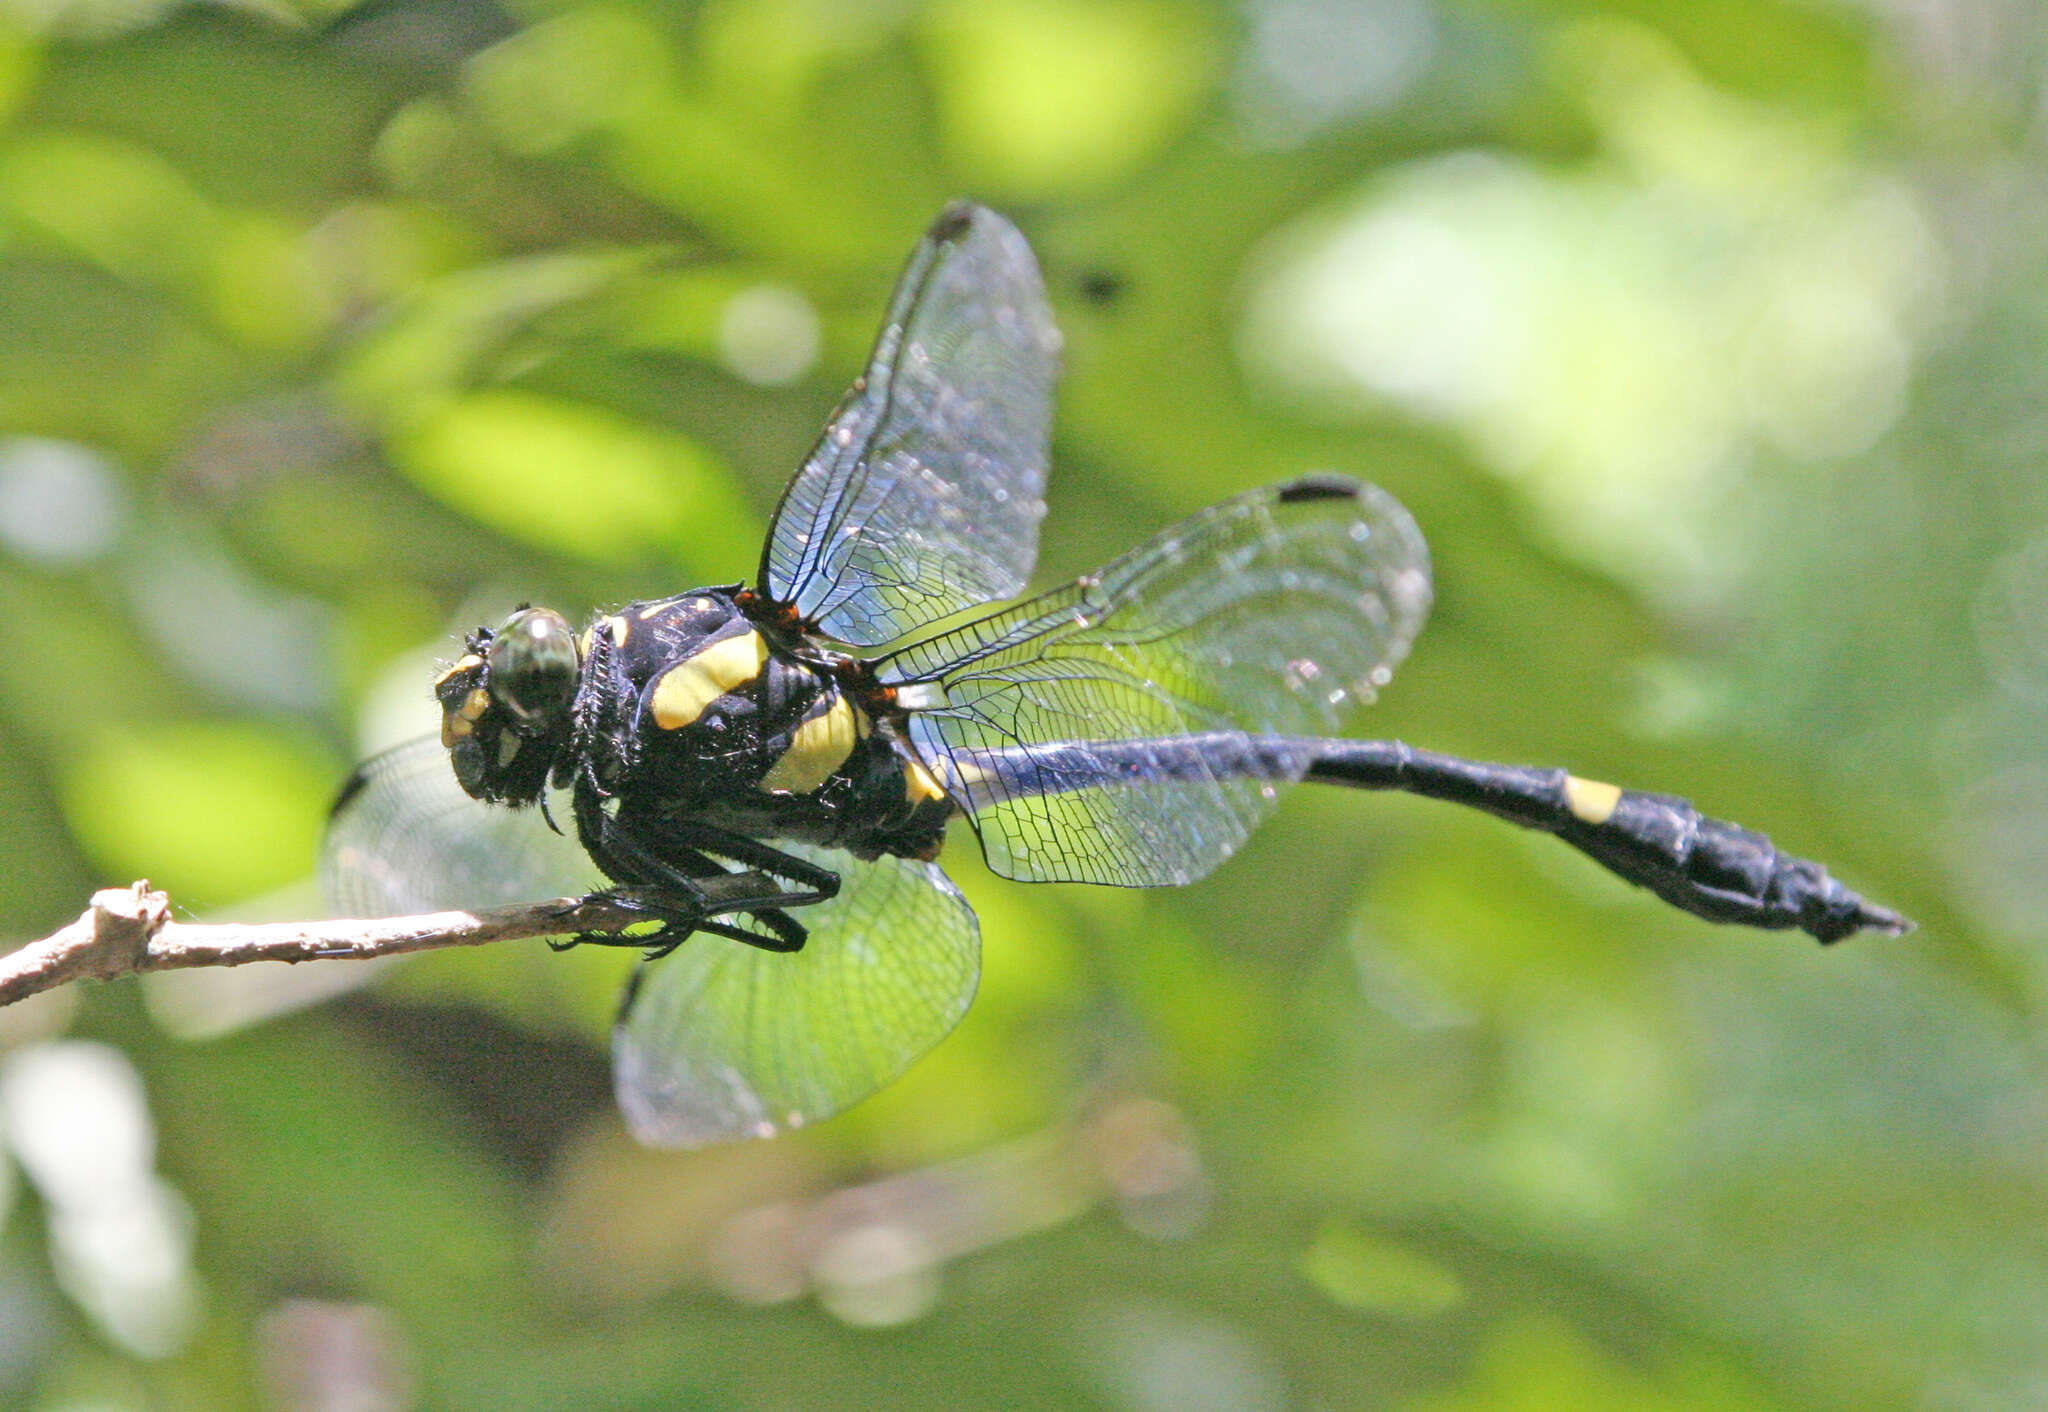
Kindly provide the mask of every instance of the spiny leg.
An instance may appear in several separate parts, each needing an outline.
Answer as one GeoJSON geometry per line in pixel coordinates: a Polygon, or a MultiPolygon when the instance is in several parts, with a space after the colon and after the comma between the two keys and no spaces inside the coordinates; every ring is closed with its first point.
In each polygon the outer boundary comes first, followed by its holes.
{"type": "Polygon", "coordinates": [[[630,891],[614,892],[613,899],[661,924],[657,931],[633,935],[593,934],[575,938],[571,943],[642,947],[653,957],[667,954],[698,930],[777,952],[800,951],[808,937],[807,929],[781,909],[813,905],[837,894],[838,874],[752,839],[688,821],[669,819],[620,819],[595,806],[587,811],[579,805],[578,821],[586,846],[607,875],[630,891]],[[730,870],[713,852],[740,863],[743,871],[730,870]],[[717,920],[743,914],[753,925],[717,920]]]}

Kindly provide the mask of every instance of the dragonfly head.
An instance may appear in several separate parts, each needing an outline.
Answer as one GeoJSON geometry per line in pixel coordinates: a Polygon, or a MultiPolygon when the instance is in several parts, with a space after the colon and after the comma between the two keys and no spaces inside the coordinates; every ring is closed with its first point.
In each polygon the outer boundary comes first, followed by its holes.
{"type": "Polygon", "coordinates": [[[517,805],[537,802],[569,737],[573,704],[582,666],[577,642],[565,618],[550,610],[523,606],[495,631],[481,628],[467,636],[465,654],[441,674],[434,688],[444,711],[441,737],[461,788],[478,799],[517,805]]]}

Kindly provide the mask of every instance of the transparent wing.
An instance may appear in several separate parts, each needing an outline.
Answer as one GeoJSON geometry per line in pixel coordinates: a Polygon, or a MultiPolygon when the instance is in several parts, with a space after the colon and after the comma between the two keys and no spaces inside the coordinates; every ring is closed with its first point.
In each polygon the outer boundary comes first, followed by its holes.
{"type": "Polygon", "coordinates": [[[767,542],[757,581],[771,600],[790,605],[827,635],[863,647],[895,640],[927,622],[1022,591],[1035,562],[1059,339],[1031,250],[1016,228],[988,209],[958,202],[944,211],[915,250],[897,287],[867,371],[832,419],[806,463],[786,488],[767,542]]]}
{"type": "Polygon", "coordinates": [[[830,1116],[888,1084],[949,1033],[967,1010],[980,975],[978,926],[972,910],[936,865],[891,857],[867,865],[827,850],[795,846],[788,850],[842,873],[838,896],[799,913],[811,936],[801,952],[781,955],[707,936],[692,938],[674,953],[643,963],[614,1033],[614,1076],[619,1103],[635,1136],[654,1146],[685,1147],[771,1134],[830,1116]]]}
{"type": "Polygon", "coordinates": [[[1314,758],[1310,738],[1335,732],[1349,708],[1385,684],[1423,622],[1430,600],[1429,558],[1419,531],[1400,504],[1378,489],[1335,477],[1315,477],[1234,497],[1164,532],[1092,576],[884,657],[879,670],[911,710],[910,738],[972,819],[991,869],[1013,879],[1137,885],[1184,884],[1213,870],[1271,812],[1281,785],[1299,778],[1314,758]]]}
{"type": "MultiPolygon", "coordinates": [[[[792,845],[787,849],[842,874],[838,896],[796,914],[811,933],[803,951],[779,955],[710,935],[694,937],[669,956],[642,965],[614,1034],[615,1086],[627,1122],[643,1141],[678,1148],[765,1134],[829,1116],[887,1084],[948,1034],[969,1007],[979,976],[979,930],[972,910],[936,865],[891,858],[866,865],[838,852],[792,845]]],[[[443,747],[431,736],[381,754],[359,768],[336,807],[324,842],[321,872],[329,903],[342,916],[379,916],[514,903],[599,889],[605,882],[576,842],[552,833],[536,811],[486,806],[456,785],[443,747]]]]}
{"type": "Polygon", "coordinates": [[[537,810],[487,805],[467,795],[455,780],[446,749],[430,735],[383,752],[357,767],[333,809],[322,845],[320,872],[327,903],[339,916],[400,916],[440,910],[483,908],[588,892],[608,885],[577,842],[552,832],[537,810]]]}

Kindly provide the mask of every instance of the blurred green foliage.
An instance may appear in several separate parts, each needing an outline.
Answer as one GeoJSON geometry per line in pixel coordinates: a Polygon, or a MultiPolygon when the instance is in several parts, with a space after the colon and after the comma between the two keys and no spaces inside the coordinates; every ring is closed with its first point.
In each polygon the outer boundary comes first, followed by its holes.
{"type": "Polygon", "coordinates": [[[90,889],[146,875],[191,909],[282,917],[317,907],[305,882],[328,793],[359,753],[433,725],[428,678],[459,632],[527,598],[578,612],[750,573],[769,506],[866,350],[898,261],[945,198],[968,193],[1009,210],[1038,248],[1068,340],[1044,577],[1079,572],[1176,515],[1262,480],[1328,467],[1381,481],[1417,513],[1437,558],[1438,612],[1369,730],[1691,794],[1923,920],[1914,938],[1820,950],[1673,915],[1547,842],[1411,800],[1300,795],[1216,878],[1169,896],[1025,888],[988,879],[963,832],[947,855],[984,920],[983,993],[959,1032],[898,1085],[814,1132],[683,1157],[633,1148],[610,1107],[603,1038],[624,958],[529,946],[78,991],[0,1014],[0,1404],[30,1408],[968,1407],[1990,1410],[2031,1404],[2048,1378],[2048,1086],[2040,1040],[2048,962],[2048,189],[2039,116],[2048,27],[2022,0],[1921,7],[1793,0],[712,0],[0,1],[0,818],[0,926],[26,940],[76,915],[90,889]],[[56,1072],[76,1113],[129,1113],[67,1158],[37,1121],[56,1072]],[[97,1167],[110,1209],[65,1183],[97,1167]]]}

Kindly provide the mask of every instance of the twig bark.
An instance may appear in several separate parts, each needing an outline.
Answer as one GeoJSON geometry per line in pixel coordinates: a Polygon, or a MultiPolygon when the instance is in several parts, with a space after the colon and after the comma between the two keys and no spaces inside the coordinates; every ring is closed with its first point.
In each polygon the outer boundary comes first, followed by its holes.
{"type": "MultiPolygon", "coordinates": [[[[360,960],[439,948],[562,935],[616,933],[649,917],[626,897],[610,894],[559,898],[473,912],[452,911],[394,918],[261,924],[209,924],[172,921],[168,897],[140,880],[128,888],[98,891],[82,916],[53,934],[0,957],[0,1007],[82,978],[110,979],[128,974],[265,961],[360,960]]],[[[736,891],[761,884],[760,874],[724,874],[736,891]]]]}

